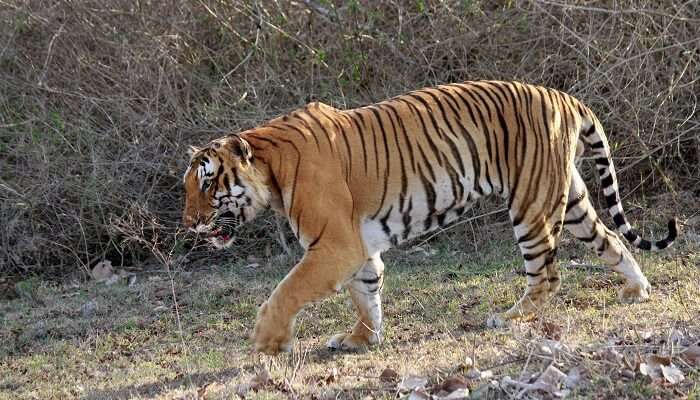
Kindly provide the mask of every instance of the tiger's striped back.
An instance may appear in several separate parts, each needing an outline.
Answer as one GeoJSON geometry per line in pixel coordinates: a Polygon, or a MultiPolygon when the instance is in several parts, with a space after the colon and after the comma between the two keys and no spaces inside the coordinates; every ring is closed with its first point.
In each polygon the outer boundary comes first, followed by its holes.
{"type": "MultiPolygon", "coordinates": [[[[557,208],[566,202],[566,188],[571,177],[577,142],[582,132],[588,132],[598,123],[591,111],[575,98],[555,90],[513,82],[484,81],[445,85],[416,91],[365,107],[344,111],[316,103],[269,123],[265,130],[241,135],[261,151],[273,141],[276,147],[286,148],[286,159],[293,163],[327,154],[319,168],[337,168],[351,193],[355,193],[352,219],[363,229],[369,254],[445,225],[455,220],[478,198],[492,193],[507,198],[518,239],[522,239],[533,230],[520,227],[545,225],[557,208]]],[[[291,218],[301,209],[294,189],[284,203],[291,218]]]]}

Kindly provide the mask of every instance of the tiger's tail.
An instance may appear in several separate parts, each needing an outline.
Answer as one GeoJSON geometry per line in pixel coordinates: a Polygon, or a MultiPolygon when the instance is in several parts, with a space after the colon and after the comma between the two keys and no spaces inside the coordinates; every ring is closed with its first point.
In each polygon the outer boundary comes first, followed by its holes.
{"type": "Polygon", "coordinates": [[[675,218],[668,221],[668,233],[665,239],[654,241],[643,239],[629,223],[626,218],[623,210],[614,166],[612,162],[608,141],[598,120],[592,115],[587,118],[591,126],[584,126],[582,132],[582,139],[591,149],[600,178],[603,191],[606,200],[608,211],[616,225],[616,230],[622,234],[629,242],[639,249],[655,251],[661,250],[670,246],[676,238],[678,233],[677,222],[675,218]]]}

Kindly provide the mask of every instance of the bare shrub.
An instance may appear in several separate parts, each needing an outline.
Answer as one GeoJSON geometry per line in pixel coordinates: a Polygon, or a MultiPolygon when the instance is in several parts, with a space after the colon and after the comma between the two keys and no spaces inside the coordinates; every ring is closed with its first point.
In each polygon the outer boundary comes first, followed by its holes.
{"type": "MultiPolygon", "coordinates": [[[[0,1],[0,271],[16,273],[62,273],[88,267],[104,257],[125,265],[140,263],[151,253],[136,241],[124,241],[125,224],[138,224],[133,217],[136,207],[142,220],[156,220],[165,235],[176,231],[181,209],[181,176],[186,162],[185,145],[203,143],[223,133],[249,127],[315,99],[343,107],[353,107],[427,85],[473,79],[514,79],[556,87],[584,99],[600,116],[611,139],[625,194],[651,194],[660,184],[664,191],[699,190],[700,123],[696,114],[700,57],[699,2],[625,0],[584,7],[556,1],[485,2],[481,1],[410,2],[326,1],[282,2],[275,1],[189,2],[78,1],[0,1]]],[[[270,217],[247,229],[250,239],[231,253],[243,257],[249,252],[260,252],[259,238],[272,239],[270,217]]]]}

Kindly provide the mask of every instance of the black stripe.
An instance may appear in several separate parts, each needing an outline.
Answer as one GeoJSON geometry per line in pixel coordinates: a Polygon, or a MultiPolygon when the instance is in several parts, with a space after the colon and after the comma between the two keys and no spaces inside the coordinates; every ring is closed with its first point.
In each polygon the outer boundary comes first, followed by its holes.
{"type": "Polygon", "coordinates": [[[380,277],[375,277],[377,278],[369,279],[360,279],[360,281],[367,285],[371,285],[378,284],[380,279],[380,277]]]}
{"type": "MultiPolygon", "coordinates": [[[[328,221],[326,221],[326,222],[321,230],[321,231],[317,237],[310,243],[308,247],[308,251],[314,250],[313,249],[313,248],[319,241],[322,237],[325,232],[326,228],[328,224],[328,221]]],[[[296,226],[299,228],[299,225],[296,226]]]]}
{"type": "MultiPolygon", "coordinates": [[[[465,169],[464,162],[454,140],[448,135],[443,139],[449,146],[453,156],[457,162],[460,170],[460,176],[465,176],[465,169]]],[[[439,108],[444,122],[448,125],[452,134],[456,136],[455,130],[452,125],[453,118],[448,117],[445,111],[442,101],[443,99],[438,97],[431,92],[426,91],[425,93],[432,97],[439,108]]],[[[440,131],[435,119],[431,114],[431,118],[436,130],[440,131]]],[[[451,104],[448,102],[446,103],[452,108],[451,104]]],[[[456,110],[452,110],[456,113],[456,110]]]]}
{"type": "MultiPolygon", "coordinates": [[[[404,98],[400,98],[396,100],[404,102],[412,113],[417,116],[417,118],[421,125],[424,135],[428,141],[429,147],[435,159],[437,160],[438,164],[442,164],[442,154],[441,154],[428,130],[422,115],[419,110],[414,104],[404,98]]],[[[424,157],[431,172],[434,181],[435,179],[434,174],[431,166],[432,162],[424,157]]],[[[420,149],[422,154],[422,146],[419,146],[419,151],[420,149]]]]}
{"type": "Polygon", "coordinates": [[[574,199],[568,202],[566,206],[566,212],[570,211],[571,210],[583,201],[584,198],[586,198],[586,193],[584,192],[574,199]]]}
{"type": "MultiPolygon", "coordinates": [[[[306,109],[306,115],[308,115],[321,129],[325,135],[326,139],[329,143],[330,148],[332,153],[334,152],[333,143],[330,139],[330,135],[319,119],[306,109]]],[[[312,129],[312,135],[317,136],[313,134],[317,131],[312,129]]]]}
{"type": "Polygon", "coordinates": [[[386,106],[389,111],[387,114],[387,116],[391,124],[397,150],[399,154],[400,164],[401,189],[399,194],[400,202],[399,207],[401,211],[404,208],[406,192],[407,192],[407,175],[405,166],[405,162],[401,145],[399,141],[398,134],[394,120],[390,114],[395,112],[392,107],[386,104],[381,104],[378,106],[386,106]]]}
{"type": "Polygon", "coordinates": [[[357,114],[355,111],[354,113],[348,114],[350,119],[355,126],[360,137],[363,154],[364,170],[366,174],[368,170],[368,159],[365,139],[364,134],[366,129],[362,129],[359,124],[355,118],[357,114]]]}
{"type": "Polygon", "coordinates": [[[403,214],[402,221],[404,225],[403,238],[405,240],[407,239],[410,233],[411,229],[411,221],[412,201],[412,197],[410,197],[409,196],[407,209],[405,210],[403,214]]]}
{"type": "MultiPolygon", "coordinates": [[[[384,176],[382,196],[380,202],[380,210],[386,198],[387,191],[391,168],[390,156],[388,146],[388,141],[385,128],[379,111],[372,107],[368,108],[372,113],[376,119],[379,125],[382,135],[385,152],[385,157],[386,167],[384,171],[384,176]]],[[[377,160],[379,157],[377,154],[377,160]]],[[[377,163],[378,166],[378,160],[377,163]]]]}
{"type": "Polygon", "coordinates": [[[651,242],[650,242],[646,240],[642,240],[637,246],[639,248],[643,250],[651,250],[651,242]]]}
{"type": "Polygon", "coordinates": [[[604,147],[604,143],[601,141],[600,141],[590,144],[590,147],[593,149],[603,149],[604,147]]]}
{"type": "Polygon", "coordinates": [[[393,205],[391,205],[385,215],[385,216],[380,219],[380,224],[382,225],[382,229],[385,234],[389,237],[391,236],[391,231],[389,227],[387,222],[393,209],[393,205]]]}
{"type": "Polygon", "coordinates": [[[610,161],[607,156],[600,156],[595,158],[595,162],[597,166],[602,166],[609,167],[610,163],[610,161]]]}
{"type": "MultiPolygon", "coordinates": [[[[398,112],[395,106],[391,104],[385,103],[383,104],[393,113],[396,120],[400,128],[407,146],[408,151],[410,159],[412,170],[415,174],[416,168],[416,163],[413,148],[406,129],[404,123],[403,118],[400,117],[398,112]]],[[[397,146],[400,150],[400,146],[397,140],[397,146]]]]}
{"type": "Polygon", "coordinates": [[[624,216],[620,213],[613,215],[613,220],[618,227],[625,225],[625,221],[626,223],[624,216]]]}
{"type": "Polygon", "coordinates": [[[580,240],[584,242],[590,243],[591,242],[597,237],[597,231],[594,231],[591,236],[587,237],[576,237],[580,240]]]}
{"type": "Polygon", "coordinates": [[[574,225],[579,224],[586,218],[588,214],[586,213],[585,213],[580,216],[580,217],[572,219],[564,220],[564,225],[574,225]]]}
{"type": "Polygon", "coordinates": [[[605,178],[601,178],[601,183],[603,188],[606,188],[612,186],[613,182],[613,179],[612,174],[609,173],[605,178]]]}
{"type": "MultiPolygon", "coordinates": [[[[472,165],[474,172],[474,189],[479,195],[483,195],[483,191],[480,186],[481,176],[481,162],[480,153],[471,134],[462,123],[459,119],[457,122],[467,143],[469,149],[472,165]]],[[[459,90],[456,91],[458,97],[462,100],[463,104],[466,105],[468,111],[472,122],[476,127],[477,122],[472,108],[470,102],[461,95],[459,90]]],[[[464,89],[459,86],[454,86],[462,91],[464,89]]]]}
{"type": "Polygon", "coordinates": [[[546,249],[539,252],[531,254],[527,253],[523,254],[524,259],[527,261],[531,261],[551,251],[551,249],[546,249]]]}

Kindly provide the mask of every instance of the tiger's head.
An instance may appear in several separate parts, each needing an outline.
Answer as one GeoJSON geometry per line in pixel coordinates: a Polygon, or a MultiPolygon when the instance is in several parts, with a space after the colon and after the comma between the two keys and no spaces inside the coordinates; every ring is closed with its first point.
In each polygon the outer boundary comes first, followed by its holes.
{"type": "Polygon", "coordinates": [[[212,245],[220,249],[228,247],[232,244],[234,231],[239,226],[252,220],[258,212],[269,205],[270,193],[261,174],[255,167],[254,157],[249,143],[238,135],[230,135],[213,141],[203,148],[189,147],[190,162],[184,176],[185,198],[185,207],[183,215],[183,223],[185,228],[205,236],[212,245]]]}

